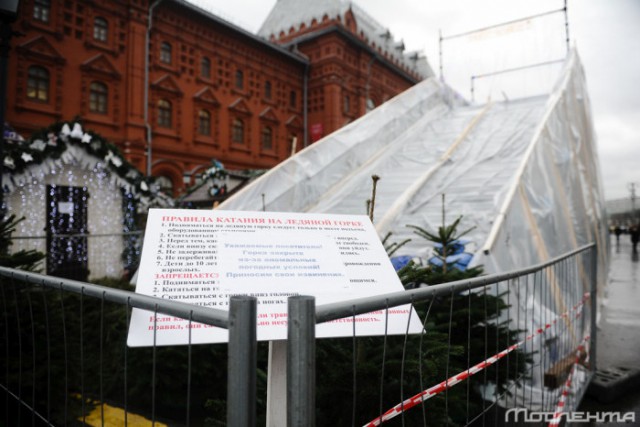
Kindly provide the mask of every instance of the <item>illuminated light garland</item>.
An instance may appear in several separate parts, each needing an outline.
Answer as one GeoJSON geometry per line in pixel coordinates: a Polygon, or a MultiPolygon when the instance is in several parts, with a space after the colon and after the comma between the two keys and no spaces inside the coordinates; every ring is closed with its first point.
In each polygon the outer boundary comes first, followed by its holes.
{"type": "MultiPolygon", "coordinates": [[[[80,122],[65,122],[54,124],[33,134],[29,139],[19,138],[5,138],[5,154],[1,160],[6,168],[2,182],[7,212],[27,217],[19,224],[12,250],[17,251],[24,248],[47,252],[43,230],[51,230],[46,219],[34,214],[34,201],[40,206],[46,206],[48,196],[45,184],[49,176],[55,182],[74,187],[82,187],[90,193],[100,194],[98,211],[103,214],[92,216],[88,232],[101,232],[129,233],[136,230],[136,213],[144,212],[151,207],[175,207],[175,200],[161,192],[154,178],[146,177],[125,159],[118,148],[94,132],[84,130],[80,122]],[[114,206],[122,215],[108,214],[114,206]],[[19,237],[31,237],[29,241],[19,237]],[[42,239],[32,239],[42,235],[42,239]]],[[[123,237],[124,249],[121,257],[126,269],[134,268],[140,256],[140,236],[128,235],[123,237]]],[[[213,160],[213,165],[205,172],[206,178],[221,180],[226,177],[226,171],[221,163],[213,160]]],[[[105,272],[110,275],[118,275],[118,266],[105,266],[105,272]]],[[[66,250],[77,252],[77,259],[87,258],[77,245],[66,250]]],[[[89,253],[98,249],[89,244],[89,253]]]]}
{"type": "Polygon", "coordinates": [[[81,123],[77,122],[63,122],[54,124],[47,128],[36,132],[28,139],[6,139],[5,154],[3,161],[10,179],[2,179],[6,191],[10,192],[16,187],[20,187],[25,181],[26,176],[32,176],[41,175],[38,169],[43,169],[48,172],[65,164],[81,163],[83,168],[91,170],[95,168],[96,164],[104,162],[108,169],[103,172],[112,172],[115,182],[125,187],[135,195],[145,210],[150,206],[173,207],[174,203],[172,198],[162,193],[151,177],[146,177],[125,159],[118,148],[94,132],[83,130],[81,123]],[[91,160],[81,154],[83,153],[93,156],[96,160],[91,160]]]}

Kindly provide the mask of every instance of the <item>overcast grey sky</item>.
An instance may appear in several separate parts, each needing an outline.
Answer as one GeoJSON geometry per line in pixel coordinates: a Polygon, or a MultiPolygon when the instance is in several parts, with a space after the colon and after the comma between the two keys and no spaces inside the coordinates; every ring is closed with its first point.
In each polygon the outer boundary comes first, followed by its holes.
{"type": "MultiPolygon", "coordinates": [[[[585,69],[598,143],[598,150],[606,199],[629,197],[628,184],[633,182],[640,187],[640,0],[568,0],[570,38],[572,45],[576,45],[585,69]]],[[[445,36],[562,8],[564,0],[355,0],[357,4],[383,25],[389,28],[396,39],[404,41],[407,50],[422,50],[437,74],[438,68],[438,30],[445,36]]],[[[255,34],[277,0],[189,0],[255,34]]],[[[548,21],[539,33],[541,46],[549,46],[549,53],[553,56],[558,42],[562,45],[564,26],[563,17],[558,21],[548,21]]],[[[463,57],[445,43],[445,77],[447,77],[448,58],[461,60],[450,65],[452,69],[466,67],[463,57]]],[[[469,96],[468,84],[461,84],[451,76],[446,80],[464,95],[469,96]]],[[[495,65],[507,64],[503,60],[495,60],[495,65]]]]}

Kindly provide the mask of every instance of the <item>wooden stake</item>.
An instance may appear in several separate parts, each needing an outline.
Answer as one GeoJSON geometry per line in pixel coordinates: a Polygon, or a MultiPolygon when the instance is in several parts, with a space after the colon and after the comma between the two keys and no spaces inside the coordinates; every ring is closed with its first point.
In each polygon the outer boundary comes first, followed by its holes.
{"type": "Polygon", "coordinates": [[[377,181],[381,178],[377,175],[372,175],[373,184],[371,201],[370,205],[369,214],[371,222],[373,223],[374,213],[375,201],[376,193],[377,181]]]}

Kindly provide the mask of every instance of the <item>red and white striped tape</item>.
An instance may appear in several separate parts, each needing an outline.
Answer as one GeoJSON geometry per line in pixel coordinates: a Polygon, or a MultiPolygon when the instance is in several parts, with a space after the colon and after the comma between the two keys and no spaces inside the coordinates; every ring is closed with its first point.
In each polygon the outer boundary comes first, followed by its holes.
{"type": "Polygon", "coordinates": [[[549,424],[549,427],[554,427],[559,426],[561,421],[563,412],[567,397],[569,395],[572,383],[573,375],[575,372],[582,356],[585,351],[585,347],[590,337],[586,335],[582,343],[578,347],[576,351],[576,358],[569,375],[562,389],[562,391],[552,419],[549,424]]]}
{"type": "Polygon", "coordinates": [[[414,407],[423,401],[427,400],[455,385],[463,381],[493,364],[511,352],[517,349],[530,340],[549,329],[562,319],[566,319],[570,316],[572,312],[577,311],[576,318],[581,315],[584,304],[589,299],[589,293],[585,293],[582,300],[553,321],[538,329],[521,341],[477,364],[467,370],[455,375],[444,381],[419,393],[412,397],[400,403],[387,411],[381,416],[364,425],[363,427],[375,427],[414,407]]]}

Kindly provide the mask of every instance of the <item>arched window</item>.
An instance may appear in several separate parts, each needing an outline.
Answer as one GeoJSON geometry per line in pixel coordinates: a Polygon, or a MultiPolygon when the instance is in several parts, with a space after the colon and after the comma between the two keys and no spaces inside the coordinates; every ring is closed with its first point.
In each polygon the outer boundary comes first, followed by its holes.
{"type": "Polygon", "coordinates": [[[172,62],[172,48],[171,44],[167,42],[163,42],[161,45],[160,52],[160,61],[167,64],[171,64],[172,62]]]}
{"type": "Polygon", "coordinates": [[[201,61],[201,77],[206,78],[210,78],[211,70],[211,63],[208,57],[203,57],[201,61]]]}
{"type": "Polygon", "coordinates": [[[90,92],[89,107],[90,111],[94,113],[107,114],[108,104],[108,89],[106,85],[102,83],[98,82],[92,82],[90,85],[90,92]]]}
{"type": "Polygon", "coordinates": [[[263,128],[262,133],[262,149],[265,150],[272,150],[273,148],[273,132],[271,128],[267,126],[263,128]]]}
{"type": "Polygon", "coordinates": [[[271,82],[267,80],[265,83],[264,90],[264,95],[266,99],[271,99],[272,97],[272,87],[271,82]]]}
{"type": "Polygon", "coordinates": [[[50,8],[51,10],[50,0],[35,0],[33,10],[33,18],[38,21],[48,23],[50,18],[50,8]]]}
{"type": "Polygon", "coordinates": [[[238,119],[234,119],[232,123],[232,142],[239,144],[244,144],[244,124],[242,120],[238,119]]]}
{"type": "Polygon", "coordinates": [[[108,36],[108,24],[107,20],[101,17],[97,17],[94,21],[94,25],[93,34],[94,39],[101,42],[107,42],[108,36]]]}
{"type": "Polygon", "coordinates": [[[28,70],[27,93],[27,97],[30,99],[36,100],[44,102],[48,102],[49,98],[49,90],[50,76],[48,70],[39,66],[31,66],[28,70]]]}
{"type": "Polygon", "coordinates": [[[198,134],[210,136],[211,132],[211,117],[210,113],[206,110],[200,110],[198,114],[198,134]]]}
{"type": "Polygon", "coordinates": [[[171,128],[172,126],[172,106],[170,102],[166,100],[162,99],[162,100],[158,101],[158,124],[160,127],[171,128]]]}
{"type": "Polygon", "coordinates": [[[235,84],[236,88],[241,89],[243,89],[244,85],[244,80],[243,73],[241,70],[237,70],[236,73],[236,77],[235,84]]]}

